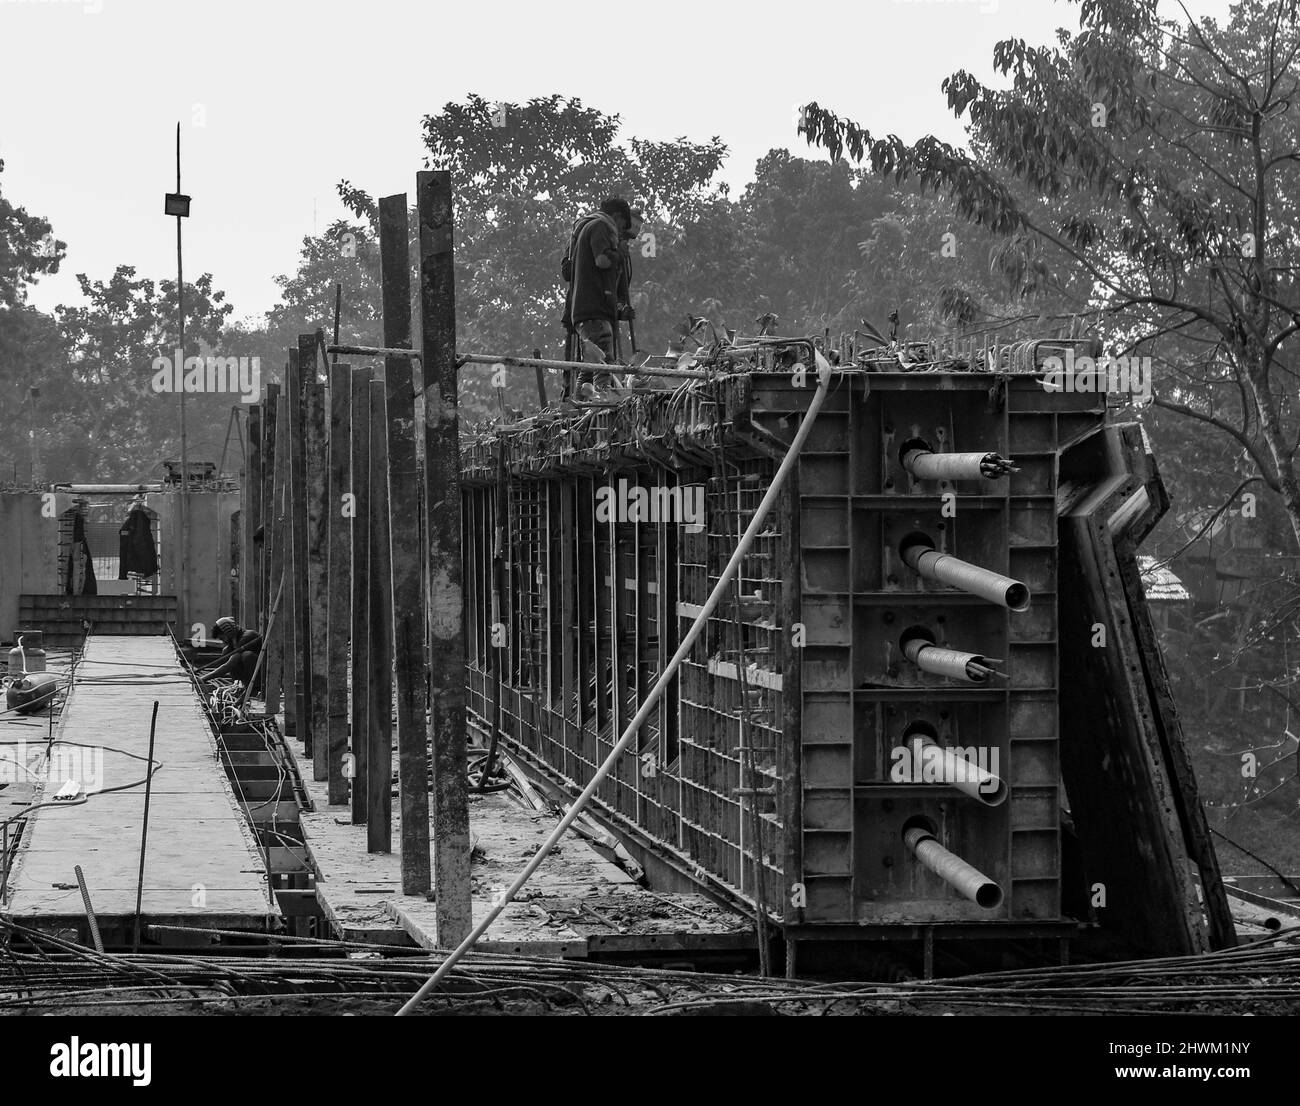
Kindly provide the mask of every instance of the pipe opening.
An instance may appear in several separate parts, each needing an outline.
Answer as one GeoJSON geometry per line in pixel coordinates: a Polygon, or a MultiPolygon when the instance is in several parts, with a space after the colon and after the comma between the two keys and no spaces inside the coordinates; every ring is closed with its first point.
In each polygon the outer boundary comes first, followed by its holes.
{"type": "Polygon", "coordinates": [[[928,549],[937,549],[934,540],[927,534],[921,531],[913,531],[902,538],[898,544],[899,553],[905,563],[911,564],[908,560],[909,554],[914,552],[918,555],[928,549]]]}
{"type": "Polygon", "coordinates": [[[907,469],[907,455],[914,451],[936,452],[931,444],[923,438],[913,437],[903,442],[899,448],[898,457],[900,463],[907,469]]]}
{"type": "Polygon", "coordinates": [[[1005,604],[1011,611],[1021,612],[1029,608],[1030,602],[1030,591],[1023,583],[1015,582],[1007,587],[1006,592],[1005,604]]]}
{"type": "Polygon", "coordinates": [[[903,731],[903,742],[906,743],[918,736],[929,738],[931,741],[938,742],[938,732],[932,724],[923,720],[917,720],[908,724],[903,731]]]}
{"type": "Polygon", "coordinates": [[[935,824],[929,817],[922,815],[914,815],[905,821],[902,828],[901,835],[905,840],[911,830],[918,830],[927,836],[937,838],[937,828],[935,824]]]}
{"type": "Polygon", "coordinates": [[[1000,906],[1003,900],[1003,892],[998,884],[991,882],[986,882],[977,889],[975,901],[977,905],[985,909],[994,909],[1000,906]]]}
{"type": "Polygon", "coordinates": [[[924,644],[936,645],[936,636],[929,628],[919,625],[915,625],[904,630],[899,636],[899,646],[907,656],[907,648],[910,643],[918,641],[924,644]]]}

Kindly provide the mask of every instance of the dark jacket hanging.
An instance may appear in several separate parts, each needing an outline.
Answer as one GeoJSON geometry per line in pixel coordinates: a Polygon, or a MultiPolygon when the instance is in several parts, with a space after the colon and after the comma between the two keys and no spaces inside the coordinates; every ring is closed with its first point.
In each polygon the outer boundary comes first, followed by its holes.
{"type": "Polygon", "coordinates": [[[97,583],[94,570],[93,557],[86,537],[84,516],[78,511],[74,517],[72,541],[69,553],[69,569],[67,585],[67,594],[97,595],[97,583]]]}
{"type": "Polygon", "coordinates": [[[158,570],[151,520],[147,512],[138,506],[130,511],[119,532],[120,537],[119,580],[128,579],[128,573],[134,573],[144,578],[152,577],[158,570]]]}

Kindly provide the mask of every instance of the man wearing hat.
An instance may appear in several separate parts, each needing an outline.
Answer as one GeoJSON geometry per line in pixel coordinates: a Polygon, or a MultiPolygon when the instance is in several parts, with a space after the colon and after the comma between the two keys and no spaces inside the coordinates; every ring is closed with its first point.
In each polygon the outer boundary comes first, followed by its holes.
{"type": "Polygon", "coordinates": [[[263,643],[262,637],[254,631],[244,630],[230,616],[223,616],[214,624],[214,630],[224,645],[222,653],[209,664],[217,666],[208,673],[207,666],[196,671],[206,672],[201,681],[207,683],[222,677],[233,678],[245,686],[252,680],[263,643]]]}
{"type": "Polygon", "coordinates": [[[624,241],[633,224],[633,213],[627,200],[611,196],[603,202],[598,210],[583,215],[575,226],[563,269],[569,282],[563,322],[570,337],[570,354],[588,343],[600,352],[606,363],[618,362],[617,329],[619,317],[627,317],[626,301],[620,301],[620,291],[626,296],[624,241]]]}

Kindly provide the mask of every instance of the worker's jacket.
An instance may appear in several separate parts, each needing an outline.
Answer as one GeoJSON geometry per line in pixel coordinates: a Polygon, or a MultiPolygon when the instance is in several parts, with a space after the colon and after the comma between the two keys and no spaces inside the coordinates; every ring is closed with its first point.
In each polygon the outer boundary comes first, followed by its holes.
{"type": "Polygon", "coordinates": [[[251,630],[245,630],[233,644],[228,644],[224,647],[220,656],[225,657],[237,653],[248,652],[259,653],[263,644],[262,636],[251,630]]]}
{"type": "Polygon", "coordinates": [[[601,212],[586,218],[578,232],[573,255],[573,279],[566,302],[565,323],[575,326],[581,322],[598,319],[617,320],[619,283],[623,272],[623,258],[618,227],[612,218],[601,212]],[[600,268],[596,262],[598,257],[607,258],[609,268],[600,268]]]}

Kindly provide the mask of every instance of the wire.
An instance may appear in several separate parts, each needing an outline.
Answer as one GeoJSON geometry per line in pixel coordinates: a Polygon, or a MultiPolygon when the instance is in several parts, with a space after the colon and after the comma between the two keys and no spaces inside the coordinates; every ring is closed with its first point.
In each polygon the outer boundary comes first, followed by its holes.
{"type": "Polygon", "coordinates": [[[1232,846],[1261,864],[1278,877],[1281,882],[1298,895],[1300,895],[1300,888],[1284,874],[1264,859],[1215,828],[1211,827],[1211,832],[1232,846]]]}

